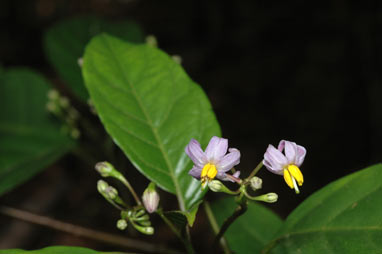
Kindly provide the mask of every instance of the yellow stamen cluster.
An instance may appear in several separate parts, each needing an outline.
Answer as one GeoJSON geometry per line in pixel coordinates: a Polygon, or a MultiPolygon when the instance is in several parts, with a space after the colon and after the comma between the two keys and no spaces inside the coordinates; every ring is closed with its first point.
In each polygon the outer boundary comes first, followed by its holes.
{"type": "Polygon", "coordinates": [[[284,170],[284,179],[288,186],[292,189],[294,188],[297,194],[299,191],[298,187],[296,183],[297,182],[299,186],[302,186],[303,182],[304,181],[303,176],[299,168],[295,165],[291,164],[292,165],[288,165],[284,170]]]}
{"type": "Polygon", "coordinates": [[[205,187],[207,183],[215,178],[218,172],[215,165],[210,163],[207,163],[203,168],[201,174],[201,182],[203,187],[205,187]]]}

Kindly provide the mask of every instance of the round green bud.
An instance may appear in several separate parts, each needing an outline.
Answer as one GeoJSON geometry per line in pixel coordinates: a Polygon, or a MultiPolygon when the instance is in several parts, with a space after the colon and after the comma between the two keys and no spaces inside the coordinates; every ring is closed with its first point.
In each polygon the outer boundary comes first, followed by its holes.
{"type": "Polygon", "coordinates": [[[262,187],[262,179],[258,177],[254,176],[255,177],[251,178],[250,183],[250,185],[252,189],[253,190],[255,191],[261,189],[262,187]]]}
{"type": "Polygon", "coordinates": [[[117,221],[117,228],[121,230],[123,230],[127,228],[128,224],[126,220],[122,219],[121,219],[117,221]]]}

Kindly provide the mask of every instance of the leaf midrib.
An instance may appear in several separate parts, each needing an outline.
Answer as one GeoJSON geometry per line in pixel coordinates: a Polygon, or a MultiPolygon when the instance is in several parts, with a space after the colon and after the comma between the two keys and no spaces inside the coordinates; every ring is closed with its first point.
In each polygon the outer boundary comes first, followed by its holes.
{"type": "Polygon", "coordinates": [[[143,113],[149,126],[150,126],[152,130],[160,151],[162,154],[169,169],[170,173],[170,177],[171,177],[175,187],[176,193],[179,203],[180,208],[183,212],[185,210],[185,206],[183,197],[182,197],[180,188],[178,183],[174,174],[174,169],[167,155],[164,150],[163,144],[161,141],[157,130],[154,126],[141,100],[137,94],[135,87],[131,84],[124,71],[123,70],[122,65],[119,59],[111,46],[108,41],[109,40],[105,40],[106,44],[116,60],[118,66],[122,73],[122,75],[124,79],[129,86],[133,95],[133,96],[136,100],[143,113]]]}

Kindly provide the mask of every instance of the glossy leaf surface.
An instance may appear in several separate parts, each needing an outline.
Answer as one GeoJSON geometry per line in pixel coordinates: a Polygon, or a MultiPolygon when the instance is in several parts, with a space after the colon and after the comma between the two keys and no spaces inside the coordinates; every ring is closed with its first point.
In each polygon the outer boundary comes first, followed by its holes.
{"type": "Polygon", "coordinates": [[[100,118],[106,129],[137,169],[161,188],[177,195],[181,209],[186,210],[190,209],[203,195],[200,183],[188,175],[188,171],[192,168],[192,163],[183,150],[192,138],[198,139],[204,147],[213,135],[220,135],[220,130],[208,99],[202,89],[189,78],[180,65],[176,63],[166,54],[160,50],[146,45],[134,45],[105,34],[95,37],[88,46],[85,53],[83,71],[85,82],[100,118]]]}
{"type": "Polygon", "coordinates": [[[88,99],[87,91],[84,85],[80,67],[78,61],[83,56],[85,47],[92,37],[102,32],[105,32],[116,36],[124,40],[138,43],[143,42],[143,34],[138,25],[132,22],[127,21],[111,22],[98,18],[90,16],[84,16],[61,21],[54,25],[46,32],[44,40],[44,46],[46,54],[49,60],[61,77],[72,89],[77,96],[84,100],[88,99]]]}
{"type": "Polygon", "coordinates": [[[291,213],[285,222],[278,235],[264,250],[263,253],[273,253],[277,254],[292,253],[324,253],[328,254],[341,253],[353,254],[360,253],[381,253],[382,247],[382,243],[380,240],[382,236],[382,165],[378,164],[342,178],[328,185],[312,195],[291,213]]]}
{"type": "Polygon", "coordinates": [[[47,93],[50,88],[48,83],[39,75],[31,71],[23,69],[13,69],[4,72],[0,77],[0,187],[0,194],[10,190],[16,186],[27,180],[53,162],[73,147],[74,143],[69,137],[60,131],[60,127],[50,114],[46,111],[47,93]]]}
{"type": "MultiPolygon", "coordinates": [[[[233,223],[228,229],[225,234],[225,237],[231,250],[238,254],[245,253],[259,253],[264,246],[274,237],[274,235],[279,229],[282,224],[282,220],[273,212],[261,204],[253,202],[248,203],[248,210],[233,223]]],[[[237,206],[237,205],[232,197],[218,200],[219,201],[213,203],[211,207],[219,226],[222,226],[225,219],[232,215],[237,206]]]]}

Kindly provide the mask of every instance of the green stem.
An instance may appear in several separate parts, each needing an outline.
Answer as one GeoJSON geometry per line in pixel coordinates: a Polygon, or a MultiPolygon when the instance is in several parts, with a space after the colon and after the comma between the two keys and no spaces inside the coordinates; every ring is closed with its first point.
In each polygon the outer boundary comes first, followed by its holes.
{"type": "Polygon", "coordinates": [[[237,207],[232,215],[225,220],[219,232],[216,236],[212,246],[212,249],[216,249],[217,246],[220,240],[223,236],[226,231],[229,227],[235,220],[246,212],[247,208],[247,202],[244,197],[244,199],[241,199],[239,206],[237,207]]]}
{"type": "Polygon", "coordinates": [[[138,205],[142,205],[142,204],[138,196],[135,191],[126,178],[121,175],[122,176],[117,178],[128,188],[128,189],[134,198],[136,202],[138,205]]]}
{"type": "MultiPolygon", "coordinates": [[[[203,203],[203,207],[204,207],[206,213],[212,228],[216,236],[219,233],[220,229],[212,210],[208,201],[204,201],[203,203]]],[[[223,236],[220,240],[220,244],[225,254],[230,254],[231,252],[227,243],[226,239],[223,236]]]]}
{"type": "Polygon", "coordinates": [[[187,252],[187,253],[191,254],[195,253],[195,252],[191,244],[191,242],[189,238],[184,238],[181,233],[175,226],[163,213],[162,209],[157,209],[157,213],[162,219],[169,227],[174,233],[183,243],[187,252]]]}
{"type": "Polygon", "coordinates": [[[261,161],[251,173],[247,178],[247,180],[249,180],[257,174],[260,169],[261,169],[263,165],[263,161],[261,161]]]}

